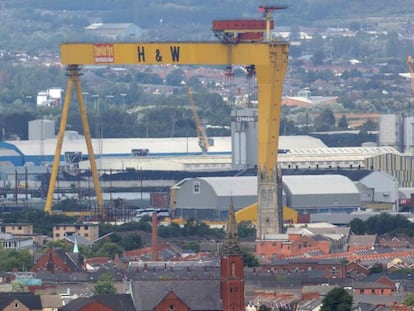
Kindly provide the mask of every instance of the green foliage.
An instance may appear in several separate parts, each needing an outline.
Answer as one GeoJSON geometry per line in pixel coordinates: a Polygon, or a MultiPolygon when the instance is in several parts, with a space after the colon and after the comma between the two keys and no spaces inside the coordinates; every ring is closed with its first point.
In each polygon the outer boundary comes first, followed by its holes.
{"type": "Polygon", "coordinates": [[[182,247],[184,250],[190,250],[194,252],[199,252],[200,250],[200,244],[194,241],[190,241],[190,242],[183,244],[182,247]]]}
{"type": "Polygon", "coordinates": [[[62,239],[62,240],[51,241],[47,243],[47,247],[52,248],[60,248],[64,250],[66,252],[72,252],[73,250],[73,245],[69,242],[65,240],[62,239]]]}
{"type": "Polygon", "coordinates": [[[391,215],[386,213],[382,213],[379,215],[373,216],[369,218],[365,221],[354,219],[350,222],[351,230],[353,232],[356,234],[375,234],[394,233],[392,234],[401,233],[407,233],[413,236],[414,228],[414,224],[407,219],[403,216],[399,215],[391,215]]]}
{"type": "Polygon", "coordinates": [[[317,131],[326,131],[334,129],[336,121],[335,118],[334,114],[332,110],[328,108],[323,109],[320,114],[315,118],[314,123],[314,129],[317,131]]]}
{"type": "Polygon", "coordinates": [[[184,81],[186,80],[182,69],[175,69],[177,70],[173,70],[170,74],[168,74],[166,78],[166,82],[168,85],[175,86],[180,86],[182,81],[184,81]]]}
{"type": "Polygon", "coordinates": [[[194,219],[188,219],[184,225],[182,229],[182,236],[207,236],[212,235],[216,237],[217,238],[223,238],[224,236],[224,232],[223,230],[215,229],[210,229],[210,227],[206,224],[202,222],[199,222],[194,219]]]}
{"type": "Polygon", "coordinates": [[[158,229],[158,233],[160,237],[165,237],[163,238],[172,237],[178,237],[182,236],[182,230],[180,226],[178,224],[174,223],[171,223],[166,226],[160,226],[158,229]]]}
{"type": "Polygon", "coordinates": [[[409,295],[404,299],[403,304],[407,306],[414,306],[414,295],[409,295]]]}
{"type": "Polygon", "coordinates": [[[254,225],[250,222],[240,222],[238,225],[238,234],[240,238],[251,238],[256,236],[256,229],[254,225]]]}
{"type": "Polygon", "coordinates": [[[13,280],[11,284],[12,286],[12,292],[26,292],[28,291],[28,287],[24,284],[18,281],[14,280],[14,282],[13,280]]]}
{"type": "Polygon", "coordinates": [[[257,257],[250,253],[245,251],[243,251],[243,258],[244,266],[251,267],[258,267],[259,265],[259,263],[257,257]]]}
{"type": "Polygon", "coordinates": [[[348,125],[348,121],[345,115],[343,114],[339,120],[338,121],[337,128],[343,130],[349,129],[348,128],[349,124],[348,125]]]}
{"type": "Polygon", "coordinates": [[[15,270],[20,271],[26,271],[30,269],[33,263],[33,259],[31,253],[26,250],[16,251],[18,250],[0,248],[0,272],[10,272],[15,270]]]}
{"type": "Polygon", "coordinates": [[[98,257],[107,257],[111,259],[114,259],[116,254],[120,255],[121,256],[124,250],[121,245],[116,244],[118,243],[108,242],[104,242],[98,244],[93,247],[93,253],[98,257]]]}
{"type": "Polygon", "coordinates": [[[104,273],[96,284],[94,288],[94,294],[99,295],[110,294],[114,294],[116,293],[115,282],[111,274],[107,273],[104,273]]]}
{"type": "Polygon", "coordinates": [[[142,239],[140,235],[136,233],[122,234],[115,234],[117,233],[110,235],[110,238],[112,242],[117,244],[123,248],[123,249],[128,251],[131,250],[138,249],[143,247],[143,243],[142,239]]]}
{"type": "Polygon", "coordinates": [[[339,287],[336,287],[327,293],[327,295],[323,298],[322,303],[321,311],[350,311],[352,306],[353,297],[344,289],[339,287]]]}
{"type": "Polygon", "coordinates": [[[358,218],[353,218],[349,224],[350,225],[350,229],[353,234],[360,235],[364,234],[367,230],[366,226],[364,221],[358,218]]]}

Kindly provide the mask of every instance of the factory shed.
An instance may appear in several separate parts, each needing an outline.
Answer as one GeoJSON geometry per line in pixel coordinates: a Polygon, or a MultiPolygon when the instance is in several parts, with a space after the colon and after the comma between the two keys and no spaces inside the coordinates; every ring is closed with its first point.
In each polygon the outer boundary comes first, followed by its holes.
{"type": "Polygon", "coordinates": [[[175,215],[179,217],[214,220],[219,221],[227,219],[228,206],[231,200],[236,211],[249,205],[256,202],[257,198],[257,176],[244,176],[242,177],[216,177],[188,178],[181,181],[172,187],[171,191],[172,203],[172,209],[175,209],[175,215]]]}
{"type": "Polygon", "coordinates": [[[340,175],[321,175],[307,176],[304,175],[300,176],[283,176],[283,188],[286,194],[286,198],[288,207],[295,209],[301,214],[307,214],[327,212],[351,212],[360,208],[361,203],[360,192],[353,182],[347,177],[340,175]]]}
{"type": "Polygon", "coordinates": [[[4,142],[0,142],[0,162],[8,162],[12,164],[17,166],[21,166],[25,164],[25,159],[24,155],[20,150],[19,148],[12,144],[4,142]]]}

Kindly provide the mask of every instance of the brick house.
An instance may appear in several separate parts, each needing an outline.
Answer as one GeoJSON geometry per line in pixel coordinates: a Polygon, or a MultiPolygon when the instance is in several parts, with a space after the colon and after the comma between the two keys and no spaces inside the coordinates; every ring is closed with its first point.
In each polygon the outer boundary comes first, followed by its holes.
{"type": "Polygon", "coordinates": [[[0,293],[0,311],[42,311],[43,309],[41,299],[39,295],[35,295],[31,293],[0,293]]]}
{"type": "Polygon", "coordinates": [[[79,262],[79,253],[68,253],[61,249],[48,249],[35,263],[30,270],[32,272],[36,272],[45,271],[53,273],[63,272],[66,273],[81,272],[83,271],[82,267],[79,262]]]}
{"type": "Polygon", "coordinates": [[[394,290],[394,286],[376,282],[355,282],[352,287],[353,287],[353,294],[376,295],[388,296],[392,295],[392,294],[394,290]]]}
{"type": "Polygon", "coordinates": [[[282,237],[282,234],[280,238],[272,240],[261,240],[256,242],[256,251],[258,255],[263,256],[267,258],[273,257],[280,258],[303,255],[310,252],[321,252],[321,254],[329,254],[331,249],[332,241],[328,238],[320,235],[310,236],[299,234],[288,234],[287,237],[282,237]]]}
{"type": "Polygon", "coordinates": [[[326,278],[344,278],[346,273],[346,265],[336,260],[318,260],[308,259],[302,258],[304,259],[278,260],[277,260],[270,264],[263,265],[262,267],[264,271],[272,271],[275,273],[279,272],[296,273],[306,272],[313,271],[322,271],[322,275],[326,278]]]}
{"type": "Polygon", "coordinates": [[[189,310],[210,311],[223,310],[223,306],[220,297],[220,280],[162,280],[150,281],[146,280],[144,281],[131,281],[130,293],[137,309],[138,310],[166,310],[185,311],[189,310]]]}
{"type": "Polygon", "coordinates": [[[370,267],[364,265],[358,262],[354,261],[352,261],[346,265],[346,274],[359,274],[368,275],[370,271],[370,267]]]}

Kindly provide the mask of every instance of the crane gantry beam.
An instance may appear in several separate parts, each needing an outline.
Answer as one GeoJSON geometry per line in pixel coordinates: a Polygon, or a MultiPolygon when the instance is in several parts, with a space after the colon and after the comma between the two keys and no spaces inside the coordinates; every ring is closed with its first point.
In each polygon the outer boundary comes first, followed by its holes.
{"type": "MultiPolygon", "coordinates": [[[[229,58],[232,64],[245,65],[254,65],[256,69],[258,96],[258,205],[261,221],[267,228],[258,228],[258,238],[272,232],[277,233],[281,230],[279,221],[273,215],[277,210],[276,186],[277,162],[283,82],[288,63],[288,42],[242,42],[235,44],[227,44],[220,42],[133,42],[131,43],[65,43],[61,45],[61,61],[63,65],[71,66],[76,65],[163,65],[167,64],[182,65],[229,65],[229,58]]],[[[58,161],[56,154],[54,161],[58,161]]],[[[60,131],[58,135],[64,135],[60,131]]],[[[54,183],[55,179],[49,182],[54,183]]],[[[66,119],[62,117],[62,122],[66,119]]]]}

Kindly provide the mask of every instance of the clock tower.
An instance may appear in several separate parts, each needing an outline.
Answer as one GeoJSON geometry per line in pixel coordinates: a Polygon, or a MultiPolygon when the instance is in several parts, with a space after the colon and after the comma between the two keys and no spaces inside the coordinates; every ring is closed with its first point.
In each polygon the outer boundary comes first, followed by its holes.
{"type": "Polygon", "coordinates": [[[223,305],[223,311],[245,311],[244,298],[244,269],[243,258],[239,243],[237,227],[232,199],[230,203],[229,213],[221,259],[221,297],[223,305]]]}

